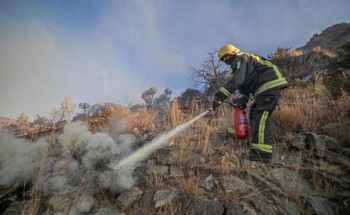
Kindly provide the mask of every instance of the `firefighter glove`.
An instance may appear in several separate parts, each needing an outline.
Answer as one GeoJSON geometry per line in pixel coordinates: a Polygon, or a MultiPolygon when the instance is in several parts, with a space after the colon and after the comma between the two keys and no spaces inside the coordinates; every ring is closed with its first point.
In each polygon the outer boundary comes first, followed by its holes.
{"type": "Polygon", "coordinates": [[[215,112],[216,108],[220,106],[222,102],[217,100],[214,100],[212,108],[215,112]]]}
{"type": "Polygon", "coordinates": [[[219,91],[216,93],[215,94],[215,100],[218,101],[224,101],[227,97],[223,92],[219,91]]]}
{"type": "Polygon", "coordinates": [[[249,98],[245,96],[244,96],[242,97],[241,97],[237,99],[236,100],[236,104],[237,108],[241,109],[245,109],[249,100],[249,98]]]}

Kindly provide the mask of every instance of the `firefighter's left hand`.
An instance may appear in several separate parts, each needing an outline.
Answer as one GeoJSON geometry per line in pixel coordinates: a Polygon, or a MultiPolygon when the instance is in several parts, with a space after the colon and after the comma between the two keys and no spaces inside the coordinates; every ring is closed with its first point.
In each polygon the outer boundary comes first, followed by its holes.
{"type": "Polygon", "coordinates": [[[245,109],[247,104],[249,100],[249,98],[244,96],[242,97],[241,97],[235,100],[236,106],[237,108],[241,109],[245,109]]]}

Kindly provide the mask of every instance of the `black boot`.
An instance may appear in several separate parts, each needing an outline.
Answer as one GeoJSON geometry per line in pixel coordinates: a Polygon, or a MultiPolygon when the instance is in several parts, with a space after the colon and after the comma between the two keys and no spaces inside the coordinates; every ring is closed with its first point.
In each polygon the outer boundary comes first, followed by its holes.
{"type": "Polygon", "coordinates": [[[270,163],[272,159],[272,155],[273,154],[264,152],[254,149],[252,149],[249,151],[248,160],[253,161],[255,161],[263,163],[270,163]]]}

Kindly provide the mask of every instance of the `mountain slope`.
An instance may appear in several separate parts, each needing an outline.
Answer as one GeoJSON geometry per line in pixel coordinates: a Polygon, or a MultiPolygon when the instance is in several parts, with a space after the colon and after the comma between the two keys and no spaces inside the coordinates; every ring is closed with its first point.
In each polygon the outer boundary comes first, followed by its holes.
{"type": "Polygon", "coordinates": [[[338,53],[340,48],[343,44],[350,43],[350,23],[339,23],[341,24],[336,24],[327,28],[320,33],[321,34],[314,34],[313,36],[305,45],[301,47],[296,49],[298,51],[302,51],[303,53],[307,53],[311,51],[324,50],[326,50],[332,54],[336,55],[337,51],[338,53]]]}

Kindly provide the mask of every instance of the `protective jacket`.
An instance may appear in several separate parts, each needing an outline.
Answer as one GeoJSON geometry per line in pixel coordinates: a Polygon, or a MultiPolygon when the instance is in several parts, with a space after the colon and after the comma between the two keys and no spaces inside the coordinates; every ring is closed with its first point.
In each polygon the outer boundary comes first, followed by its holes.
{"type": "Polygon", "coordinates": [[[236,55],[236,58],[232,61],[230,73],[233,75],[231,79],[219,89],[226,97],[230,96],[233,92],[239,89],[241,94],[248,96],[251,94],[255,97],[264,92],[268,90],[275,89],[281,89],[285,88],[289,85],[286,80],[282,75],[280,71],[277,66],[260,56],[241,52],[236,55]]]}
{"type": "MultiPolygon", "coordinates": [[[[273,150],[272,144],[273,144],[272,118],[271,116],[277,104],[280,94],[280,90],[289,86],[286,80],[282,75],[278,67],[261,56],[240,52],[235,57],[230,64],[231,68],[232,77],[228,82],[223,85],[215,95],[217,100],[224,100],[238,89],[244,96],[246,103],[251,95],[255,96],[255,101],[251,106],[249,116],[251,136],[251,149],[256,150],[264,154],[272,154],[273,150]]],[[[268,155],[269,159],[272,157],[268,155]]]]}

